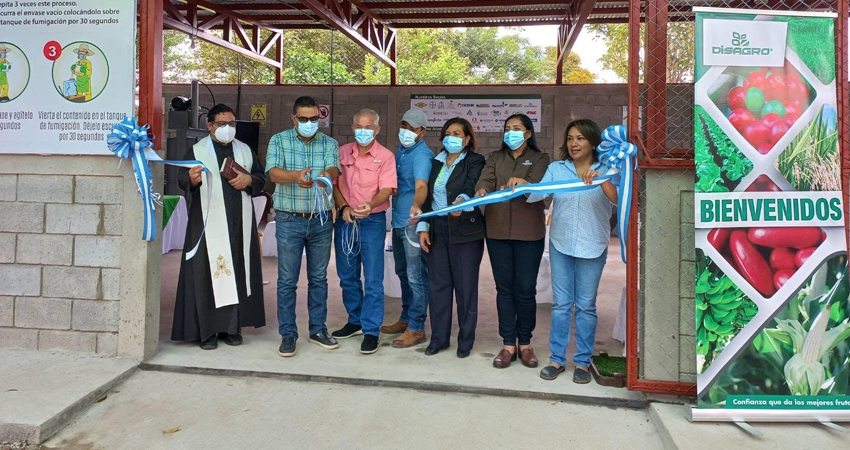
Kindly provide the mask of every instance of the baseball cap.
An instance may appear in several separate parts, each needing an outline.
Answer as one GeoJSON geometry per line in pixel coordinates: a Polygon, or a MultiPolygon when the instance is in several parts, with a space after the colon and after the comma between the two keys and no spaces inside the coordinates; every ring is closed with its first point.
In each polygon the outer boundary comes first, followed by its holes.
{"type": "Polygon", "coordinates": [[[405,112],[401,120],[404,121],[414,128],[424,128],[427,124],[427,120],[426,116],[422,110],[417,108],[413,108],[405,112]]]}

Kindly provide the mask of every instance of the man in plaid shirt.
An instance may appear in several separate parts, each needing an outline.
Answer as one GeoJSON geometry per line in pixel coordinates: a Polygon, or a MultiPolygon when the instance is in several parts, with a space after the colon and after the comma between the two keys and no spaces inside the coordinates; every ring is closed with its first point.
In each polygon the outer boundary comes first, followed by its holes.
{"type": "Polygon", "coordinates": [[[298,332],[296,324],[296,290],[301,267],[302,255],[306,247],[308,287],[309,328],[310,341],[326,349],[338,348],[338,343],[328,332],[326,327],[328,286],[327,281],[327,272],[332,242],[332,211],[334,204],[332,197],[327,197],[322,211],[313,211],[314,183],[322,183],[313,179],[323,176],[335,179],[339,174],[339,147],[336,140],[318,131],[319,112],[317,100],[305,96],[297,99],[293,107],[292,119],[294,127],[274,135],[270,141],[267,154],[266,169],[270,180],[276,184],[273,200],[276,213],[276,237],[278,249],[278,274],[277,293],[279,332],[282,338],[279,355],[285,357],[294,356],[298,332]],[[323,220],[318,213],[327,214],[323,220]]]}

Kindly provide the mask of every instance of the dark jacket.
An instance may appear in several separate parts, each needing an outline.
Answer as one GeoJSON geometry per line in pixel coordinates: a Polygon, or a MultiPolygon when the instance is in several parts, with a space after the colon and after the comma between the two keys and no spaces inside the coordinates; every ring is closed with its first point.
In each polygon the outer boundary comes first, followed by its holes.
{"type": "MultiPolygon", "coordinates": [[[[521,196],[508,201],[491,204],[485,207],[487,226],[487,237],[491,239],[504,240],[537,241],[545,238],[544,202],[528,203],[526,196],[521,196]]],[[[511,177],[521,178],[530,183],[537,183],[541,181],[550,163],[550,158],[547,153],[526,149],[519,158],[514,159],[510,150],[499,150],[488,155],[486,164],[477,182],[476,191],[483,189],[488,193],[496,191],[506,184],[511,177]]]]}
{"type": "MultiPolygon", "coordinates": [[[[446,184],[447,204],[451,205],[459,195],[466,194],[469,198],[473,198],[475,193],[475,187],[485,163],[485,157],[473,152],[468,152],[462,161],[457,162],[446,184]]],[[[483,239],[485,235],[484,217],[479,207],[470,212],[463,211],[460,217],[442,216],[448,218],[449,224],[449,243],[454,244],[460,244],[483,239]]],[[[436,180],[444,164],[435,158],[432,162],[432,167],[428,185],[428,194],[425,202],[421,208],[423,213],[431,211],[436,180]]],[[[425,219],[426,222],[432,223],[432,219],[425,219]]]]}

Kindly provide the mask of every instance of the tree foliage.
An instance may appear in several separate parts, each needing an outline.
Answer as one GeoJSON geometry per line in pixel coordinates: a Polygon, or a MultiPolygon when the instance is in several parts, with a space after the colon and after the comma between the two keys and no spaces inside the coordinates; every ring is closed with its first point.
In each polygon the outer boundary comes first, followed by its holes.
{"type": "MultiPolygon", "coordinates": [[[[555,83],[556,48],[535,46],[515,30],[500,35],[498,28],[474,28],[463,31],[448,29],[398,29],[397,75],[399,84],[496,84],[555,83]]],[[[332,30],[287,30],[284,35],[284,57],[283,82],[294,84],[389,84],[390,69],[349,39],[332,30]]],[[[208,82],[223,83],[274,84],[275,69],[260,62],[220,47],[196,39],[194,49],[189,48],[191,40],[187,35],[167,30],[164,36],[164,79],[168,82],[184,82],[196,77],[208,82]]],[[[579,56],[572,52],[564,62],[564,81],[570,83],[592,83],[596,76],[582,66],[579,56]]],[[[265,41],[267,36],[264,31],[260,40],[265,41]]]]}
{"type": "MultiPolygon", "coordinates": [[[[670,22],[668,25],[667,83],[679,83],[692,82],[694,73],[694,27],[692,22],[670,22]]],[[[629,41],[628,24],[594,24],[587,27],[588,31],[594,34],[594,40],[600,40],[606,45],[607,49],[599,59],[604,69],[613,71],[624,83],[628,77],[628,47],[629,41]]],[[[644,81],[645,63],[644,51],[646,47],[645,26],[641,23],[640,34],[640,82],[644,81]]]]}

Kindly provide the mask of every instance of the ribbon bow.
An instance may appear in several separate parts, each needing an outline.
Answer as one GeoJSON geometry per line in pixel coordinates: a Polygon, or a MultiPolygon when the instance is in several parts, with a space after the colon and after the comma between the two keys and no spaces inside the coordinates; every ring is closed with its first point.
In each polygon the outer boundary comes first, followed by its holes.
{"type": "Polygon", "coordinates": [[[155,204],[161,204],[160,197],[153,189],[152,181],[153,177],[148,162],[146,152],[151,151],[153,144],[148,136],[148,126],[139,126],[135,118],[125,117],[121,122],[113,126],[111,131],[107,136],[107,144],[111,152],[122,160],[130,158],[133,162],[134,170],[138,193],[143,196],[144,212],[144,218],[143,239],[147,241],[154,241],[156,237],[156,227],[154,223],[154,210],[155,204]]]}
{"type": "MultiPolygon", "coordinates": [[[[137,188],[137,192],[143,197],[144,215],[143,239],[147,241],[154,241],[156,237],[156,224],[154,210],[156,204],[162,205],[161,195],[153,190],[153,177],[148,162],[153,162],[180,167],[189,168],[201,165],[209,180],[212,173],[201,161],[196,160],[176,161],[164,160],[152,150],[153,144],[148,135],[149,125],[138,125],[137,118],[125,117],[121,122],[113,126],[111,131],[107,136],[107,146],[112,153],[122,160],[132,159],[137,188]]],[[[200,239],[193,249],[186,254],[188,260],[196,253],[200,243],[200,239]]],[[[208,190],[212,183],[208,182],[208,190]]],[[[206,213],[204,222],[206,225],[206,213]]]]}
{"type": "Polygon", "coordinates": [[[602,142],[598,145],[597,150],[601,161],[609,168],[608,173],[610,175],[619,172],[621,176],[618,192],[618,208],[617,212],[618,218],[618,234],[621,246],[621,257],[624,262],[626,261],[627,238],[634,180],[634,171],[637,167],[637,147],[629,142],[626,126],[610,126],[602,132],[602,142]]]}

